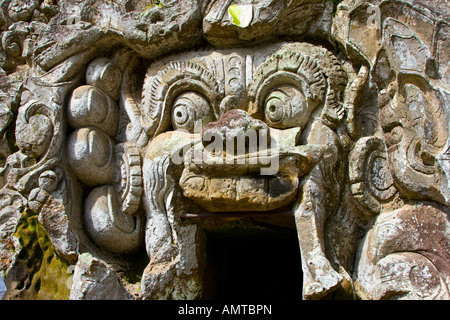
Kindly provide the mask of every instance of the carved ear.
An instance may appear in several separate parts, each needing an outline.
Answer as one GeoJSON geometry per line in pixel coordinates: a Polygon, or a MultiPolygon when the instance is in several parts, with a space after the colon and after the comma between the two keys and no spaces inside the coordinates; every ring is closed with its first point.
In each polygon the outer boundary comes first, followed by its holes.
{"type": "Polygon", "coordinates": [[[153,137],[168,129],[170,122],[170,113],[174,102],[177,97],[184,92],[193,91],[202,95],[208,101],[217,119],[219,115],[219,103],[221,98],[216,81],[210,72],[198,64],[191,61],[177,61],[170,63],[158,71],[156,75],[151,77],[147,76],[144,82],[141,110],[141,121],[148,136],[153,137]]]}
{"type": "Polygon", "coordinates": [[[393,178],[388,168],[387,155],[384,142],[380,139],[376,137],[366,137],[359,140],[352,151],[349,158],[349,167],[350,189],[354,198],[363,209],[364,215],[368,218],[379,213],[381,209],[382,204],[391,201],[397,192],[393,178]]]}
{"type": "Polygon", "coordinates": [[[309,103],[313,103],[317,104],[325,100],[326,85],[326,81],[321,69],[315,59],[298,52],[285,51],[274,54],[270,57],[258,68],[249,91],[250,103],[248,111],[250,115],[260,118],[263,118],[264,106],[264,100],[271,90],[280,85],[292,85],[302,91],[309,103]]]}
{"type": "Polygon", "coordinates": [[[139,151],[132,143],[127,142],[116,145],[116,169],[115,173],[114,186],[117,193],[118,201],[122,212],[129,215],[137,215],[143,190],[142,181],[142,176],[141,161],[139,151]]]}

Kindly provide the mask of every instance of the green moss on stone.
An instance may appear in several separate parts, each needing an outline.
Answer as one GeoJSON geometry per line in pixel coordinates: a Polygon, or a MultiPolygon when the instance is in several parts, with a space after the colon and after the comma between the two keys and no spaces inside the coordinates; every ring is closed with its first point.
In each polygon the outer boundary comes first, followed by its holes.
{"type": "Polygon", "coordinates": [[[12,291],[11,299],[64,300],[69,298],[70,292],[70,287],[66,284],[71,274],[69,271],[69,264],[62,258],[57,255],[54,247],[45,229],[38,221],[38,216],[29,210],[26,210],[19,221],[15,235],[19,240],[22,247],[18,255],[18,258],[13,268],[24,270],[21,272],[15,272],[16,278],[11,279],[15,287],[12,291]]]}

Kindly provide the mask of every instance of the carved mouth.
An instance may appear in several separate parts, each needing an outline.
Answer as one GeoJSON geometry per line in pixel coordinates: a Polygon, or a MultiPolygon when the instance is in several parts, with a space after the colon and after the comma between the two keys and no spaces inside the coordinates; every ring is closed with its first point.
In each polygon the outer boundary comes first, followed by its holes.
{"type": "Polygon", "coordinates": [[[264,150],[261,152],[247,153],[240,155],[231,154],[224,151],[217,153],[209,151],[203,148],[197,149],[194,147],[188,151],[185,157],[185,166],[192,172],[201,174],[201,173],[214,176],[219,173],[222,175],[236,175],[257,174],[268,175],[275,174],[279,171],[280,154],[264,150]],[[271,171],[269,167],[273,167],[271,171]]]}
{"type": "MultiPolygon", "coordinates": [[[[201,132],[202,139],[191,145],[183,156],[184,169],[179,182],[185,196],[210,212],[257,212],[274,210],[289,205],[296,197],[299,185],[299,178],[309,172],[317,162],[319,149],[316,145],[297,145],[296,140],[300,130],[297,126],[292,129],[282,130],[271,128],[264,122],[252,118],[244,111],[236,109],[225,113],[218,121],[208,124],[201,132]]],[[[177,162],[180,157],[176,156],[177,162]]]]}
{"type": "Polygon", "coordinates": [[[209,164],[186,164],[180,180],[180,185],[183,190],[183,194],[205,209],[211,212],[234,212],[257,211],[268,211],[280,208],[289,204],[296,198],[299,182],[299,177],[302,173],[301,167],[305,167],[300,156],[296,155],[280,155],[279,160],[279,170],[273,175],[261,175],[260,172],[262,159],[258,157],[259,163],[250,164],[250,160],[256,159],[250,155],[246,157],[247,161],[242,164],[225,165],[209,164]]]}

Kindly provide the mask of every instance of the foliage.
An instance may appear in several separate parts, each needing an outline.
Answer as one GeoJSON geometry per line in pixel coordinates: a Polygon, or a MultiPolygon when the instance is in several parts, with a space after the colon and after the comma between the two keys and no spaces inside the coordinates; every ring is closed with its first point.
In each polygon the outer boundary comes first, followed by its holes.
{"type": "Polygon", "coordinates": [[[237,26],[244,28],[248,26],[251,22],[252,18],[251,7],[247,5],[231,5],[227,8],[229,13],[232,18],[232,23],[237,26]]]}
{"type": "Polygon", "coordinates": [[[153,4],[150,4],[150,5],[146,7],[146,10],[152,9],[154,7],[163,7],[163,5],[162,5],[160,0],[156,0],[151,3],[153,4]]]}
{"type": "Polygon", "coordinates": [[[337,6],[344,0],[332,0],[332,1],[334,5],[333,15],[335,15],[337,10],[337,6]]]}

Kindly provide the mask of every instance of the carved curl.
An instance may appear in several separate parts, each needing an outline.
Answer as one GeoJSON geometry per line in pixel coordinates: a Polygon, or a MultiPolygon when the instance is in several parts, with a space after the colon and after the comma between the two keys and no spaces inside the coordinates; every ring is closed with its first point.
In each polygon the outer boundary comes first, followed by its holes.
{"type": "Polygon", "coordinates": [[[388,169],[387,155],[384,143],[381,139],[372,136],[360,139],[351,153],[349,159],[349,176],[351,185],[350,189],[355,200],[364,208],[364,212],[367,212],[367,218],[380,212],[382,204],[391,200],[397,191],[391,174],[388,169]]]}

